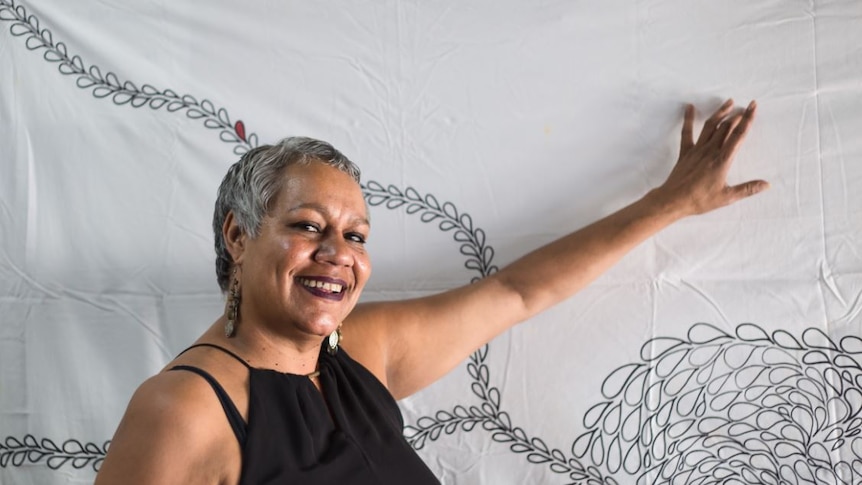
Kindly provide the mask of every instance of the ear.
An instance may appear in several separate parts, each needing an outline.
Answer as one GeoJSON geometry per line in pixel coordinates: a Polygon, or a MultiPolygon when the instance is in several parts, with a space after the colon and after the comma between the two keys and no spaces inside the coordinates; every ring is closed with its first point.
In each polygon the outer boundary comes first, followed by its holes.
{"type": "Polygon", "coordinates": [[[241,264],[245,249],[247,235],[237,222],[233,212],[229,211],[222,228],[223,236],[227,250],[231,254],[234,264],[241,264]]]}

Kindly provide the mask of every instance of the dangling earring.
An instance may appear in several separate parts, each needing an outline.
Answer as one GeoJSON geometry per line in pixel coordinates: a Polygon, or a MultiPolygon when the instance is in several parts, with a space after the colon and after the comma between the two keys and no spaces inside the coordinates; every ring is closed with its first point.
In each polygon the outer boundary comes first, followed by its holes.
{"type": "Polygon", "coordinates": [[[226,337],[230,338],[235,335],[240,303],[241,301],[239,280],[237,277],[237,270],[234,268],[231,285],[227,295],[226,312],[227,320],[225,324],[224,331],[226,337]]]}
{"type": "Polygon", "coordinates": [[[341,325],[339,325],[337,329],[330,334],[328,338],[328,346],[327,350],[330,355],[334,355],[337,353],[339,344],[342,340],[341,325]]]}

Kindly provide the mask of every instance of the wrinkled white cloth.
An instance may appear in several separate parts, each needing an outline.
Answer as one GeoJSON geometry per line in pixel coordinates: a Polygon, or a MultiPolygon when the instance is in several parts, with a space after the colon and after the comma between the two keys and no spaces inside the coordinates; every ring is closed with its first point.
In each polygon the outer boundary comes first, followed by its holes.
{"type": "Polygon", "coordinates": [[[294,134],[329,140],[362,167],[374,221],[369,246],[375,270],[364,299],[404,298],[467,284],[529,250],[621,207],[660,183],[675,161],[684,102],[694,102],[702,118],[726,97],[759,101],[759,116],[729,175],[732,183],[763,177],[772,190],[735,206],[682,222],[648,241],[579,295],[495,340],[439,383],[402,402],[411,441],[444,484],[582,483],[589,477],[622,484],[670,480],[675,476],[726,476],[748,484],[769,478],[861,481],[854,414],[862,405],[857,341],[862,320],[862,100],[862,5],[855,1],[795,2],[704,1],[584,2],[299,2],[88,2],[0,0],[0,483],[12,485],[88,483],[134,389],[201,333],[224,308],[214,276],[211,217],[216,188],[227,168],[245,148],[294,134]],[[739,459],[725,470],[714,458],[739,459]],[[801,466],[803,453],[817,458],[801,466]]]}

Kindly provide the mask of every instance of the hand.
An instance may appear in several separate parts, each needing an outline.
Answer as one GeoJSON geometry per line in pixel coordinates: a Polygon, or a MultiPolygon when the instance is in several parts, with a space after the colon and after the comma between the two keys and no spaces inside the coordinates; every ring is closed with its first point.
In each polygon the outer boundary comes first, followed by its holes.
{"type": "Polygon", "coordinates": [[[682,130],[681,145],[679,159],[666,181],[658,188],[653,191],[653,195],[683,216],[704,213],[730,204],[758,193],[768,188],[769,184],[762,180],[755,180],[732,186],[727,185],[727,174],[736,153],[747,133],[754,118],[756,110],[756,104],[753,100],[744,111],[733,114],[733,101],[729,99],[706,121],[696,143],[693,138],[694,106],[689,104],[686,108],[682,130]]]}

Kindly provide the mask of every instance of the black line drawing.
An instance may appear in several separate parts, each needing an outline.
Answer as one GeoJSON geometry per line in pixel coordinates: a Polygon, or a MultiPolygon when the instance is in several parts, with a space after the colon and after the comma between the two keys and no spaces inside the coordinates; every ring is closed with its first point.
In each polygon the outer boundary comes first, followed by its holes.
{"type": "Polygon", "coordinates": [[[29,434],[20,439],[9,436],[0,444],[0,467],[17,467],[27,464],[37,464],[45,460],[45,464],[52,470],[56,470],[67,464],[77,469],[81,469],[90,466],[97,472],[103,460],[109,445],[108,441],[100,446],[90,442],[83,443],[75,439],[69,439],[58,446],[55,442],[47,438],[38,439],[29,434]]]}
{"type": "MultiPolygon", "coordinates": [[[[573,441],[569,455],[511,423],[510,414],[501,408],[501,390],[492,384],[487,344],[470,356],[467,366],[475,404],[458,404],[405,426],[405,437],[417,451],[445,435],[481,429],[532,464],[545,465],[555,474],[565,475],[571,484],[617,485],[617,477],[636,477],[637,484],[706,484],[723,483],[814,484],[862,483],[862,364],[862,338],[845,337],[837,343],[819,329],[808,328],[799,340],[783,329],[769,333],[755,324],[740,324],[732,335],[704,322],[691,326],[686,339],[655,337],[641,348],[641,361],[620,366],[605,379],[601,390],[604,400],[592,406],[583,418],[584,431],[573,441]]],[[[220,140],[231,145],[238,156],[259,144],[256,134],[248,134],[242,121],[232,122],[225,108],[216,108],[211,101],[121,80],[112,71],[104,75],[97,66],[86,67],[79,56],[69,56],[64,42],[54,42],[51,32],[15,0],[0,0],[0,21],[10,22],[10,34],[24,38],[27,49],[43,52],[44,60],[57,63],[61,74],[75,76],[78,88],[89,89],[96,98],[109,98],[114,104],[182,112],[191,119],[202,119],[204,127],[219,131],[220,140]]],[[[460,212],[452,202],[440,203],[434,195],[370,181],[362,187],[369,205],[404,211],[451,234],[475,281],[499,270],[493,263],[494,251],[469,214],[460,212]]],[[[0,468],[42,463],[55,470],[67,465],[80,469],[90,466],[97,472],[110,443],[99,445],[69,439],[59,446],[49,438],[38,439],[29,434],[20,439],[9,436],[0,444],[0,468]]]]}
{"type": "Polygon", "coordinates": [[[605,379],[601,391],[606,400],[593,406],[584,417],[585,432],[572,443],[573,455],[606,467],[611,474],[623,473],[638,476],[637,484],[704,483],[768,483],[773,484],[834,483],[862,483],[862,368],[858,359],[862,352],[862,339],[849,335],[836,342],[816,327],[803,331],[801,341],[783,329],[770,333],[751,323],[738,325],[732,335],[706,323],[692,325],[686,339],[663,337],[648,340],[641,349],[641,362],[620,366],[605,379]]]}
{"type": "Polygon", "coordinates": [[[14,0],[0,0],[0,21],[11,22],[10,31],[13,36],[25,37],[25,44],[28,49],[34,51],[44,50],[43,57],[46,61],[58,63],[59,73],[76,77],[76,84],[79,88],[91,90],[95,98],[108,98],[116,105],[127,105],[137,108],[146,106],[157,111],[163,107],[170,112],[184,112],[188,118],[202,120],[206,128],[218,130],[221,141],[234,145],[234,154],[239,155],[258,145],[258,136],[253,133],[247,133],[244,122],[240,120],[233,122],[225,108],[216,108],[212,102],[206,99],[200,100],[189,94],[181,95],[170,89],[160,90],[149,84],[137,85],[130,81],[121,81],[113,71],[103,74],[100,68],[94,65],[87,67],[79,55],[70,56],[64,42],[54,42],[52,32],[46,28],[41,28],[39,20],[35,15],[28,15],[24,6],[14,0]]]}

